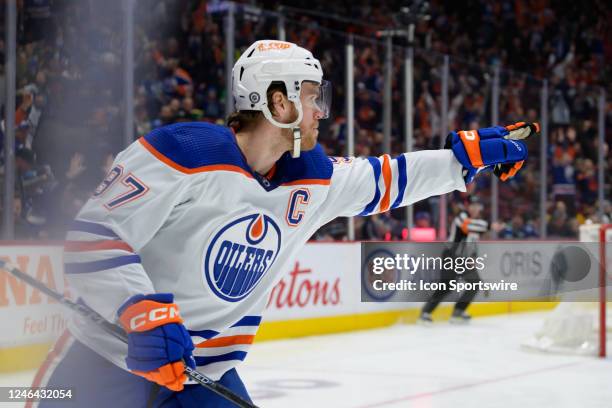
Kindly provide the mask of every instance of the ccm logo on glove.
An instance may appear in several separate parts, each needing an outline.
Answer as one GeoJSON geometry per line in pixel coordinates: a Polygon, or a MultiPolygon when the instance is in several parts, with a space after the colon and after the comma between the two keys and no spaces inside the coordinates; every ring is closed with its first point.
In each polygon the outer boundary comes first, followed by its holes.
{"type": "Polygon", "coordinates": [[[136,331],[140,332],[149,330],[160,325],[160,321],[164,324],[172,322],[179,323],[182,321],[179,314],[178,308],[176,304],[162,304],[149,300],[145,300],[127,309],[122,315],[120,320],[123,326],[129,329],[129,331],[136,331]]]}
{"type": "Polygon", "coordinates": [[[186,329],[183,325],[178,306],[173,301],[173,295],[168,293],[158,293],[146,295],[136,295],[127,300],[125,304],[118,309],[118,316],[119,320],[128,333],[128,351],[125,363],[132,373],[143,377],[173,391],[181,391],[186,380],[185,369],[185,364],[195,369],[195,361],[192,355],[194,348],[192,341],[186,329]]]}

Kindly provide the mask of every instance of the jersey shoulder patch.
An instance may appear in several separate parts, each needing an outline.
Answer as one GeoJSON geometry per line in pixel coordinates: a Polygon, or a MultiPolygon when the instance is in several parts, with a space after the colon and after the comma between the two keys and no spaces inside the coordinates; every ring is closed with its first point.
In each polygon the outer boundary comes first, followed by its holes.
{"type": "Polygon", "coordinates": [[[239,168],[248,172],[232,131],[227,127],[201,122],[186,122],[166,126],[155,129],[140,139],[141,144],[159,159],[178,170],[185,172],[192,172],[207,166],[224,165],[239,168]]]}

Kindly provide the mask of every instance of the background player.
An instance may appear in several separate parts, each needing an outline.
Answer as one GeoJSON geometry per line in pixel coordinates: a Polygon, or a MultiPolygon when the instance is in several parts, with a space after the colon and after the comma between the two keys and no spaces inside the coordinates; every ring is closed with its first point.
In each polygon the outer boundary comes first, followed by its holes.
{"type": "MultiPolygon", "coordinates": [[[[489,223],[481,218],[483,206],[476,196],[470,196],[467,211],[463,210],[453,219],[449,240],[452,244],[444,256],[459,257],[477,257],[477,248],[474,244],[479,241],[481,235],[489,230],[489,223]]],[[[433,323],[432,314],[439,304],[450,291],[448,282],[453,279],[459,279],[465,282],[475,283],[481,280],[476,268],[457,274],[453,271],[441,270],[440,281],[447,283],[446,288],[436,290],[422,308],[418,323],[427,325],[433,323]]],[[[456,303],[450,319],[450,323],[468,323],[472,317],[465,311],[477,294],[478,290],[469,290],[464,292],[456,303]]],[[[498,230],[502,227],[499,223],[492,226],[498,230]]]]}

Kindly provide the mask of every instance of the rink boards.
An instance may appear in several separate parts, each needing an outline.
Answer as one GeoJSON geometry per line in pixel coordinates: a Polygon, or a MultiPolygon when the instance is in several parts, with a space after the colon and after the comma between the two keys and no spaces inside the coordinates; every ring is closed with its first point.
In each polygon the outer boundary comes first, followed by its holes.
{"type": "MultiPolygon", "coordinates": [[[[271,293],[256,341],[260,341],[332,333],[381,327],[401,323],[412,323],[417,319],[419,303],[393,302],[374,303],[361,301],[361,270],[360,243],[308,243],[300,253],[283,267],[282,277],[271,293]]],[[[5,272],[0,271],[0,320],[3,329],[0,333],[0,371],[14,371],[38,366],[46,354],[49,346],[65,328],[66,311],[58,304],[5,272]]],[[[53,243],[33,245],[4,242],[0,247],[0,258],[7,259],[32,276],[45,283],[50,287],[71,297],[63,276],[62,246],[53,243]]],[[[531,302],[482,302],[470,306],[471,315],[478,316],[550,308],[555,303],[531,302]]],[[[434,316],[441,319],[450,314],[450,306],[442,306],[434,316]]]]}

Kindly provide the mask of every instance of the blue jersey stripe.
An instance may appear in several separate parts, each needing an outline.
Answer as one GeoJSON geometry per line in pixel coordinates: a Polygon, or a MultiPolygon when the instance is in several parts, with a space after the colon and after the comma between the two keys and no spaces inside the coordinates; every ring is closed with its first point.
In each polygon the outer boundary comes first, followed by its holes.
{"type": "Polygon", "coordinates": [[[397,197],[390,208],[397,208],[401,203],[403,199],[407,183],[406,164],[406,157],[402,154],[396,158],[398,167],[398,193],[397,197]]]}
{"type": "Polygon", "coordinates": [[[195,361],[197,366],[202,366],[214,363],[233,360],[238,360],[242,361],[246,358],[247,352],[243,351],[235,351],[232,352],[215,356],[194,356],[195,361]]]}
{"type": "Polygon", "coordinates": [[[97,223],[85,221],[78,220],[74,220],[70,226],[70,231],[86,232],[107,237],[115,238],[119,239],[120,237],[113,231],[109,228],[97,223]]]}
{"type": "Polygon", "coordinates": [[[262,318],[261,316],[245,316],[236,323],[230,327],[251,326],[259,326],[261,322],[262,318]]]}
{"type": "Polygon", "coordinates": [[[192,336],[196,336],[201,337],[207,339],[213,338],[219,334],[219,332],[212,330],[202,330],[200,331],[188,330],[189,335],[192,336]]]}
{"type": "Polygon", "coordinates": [[[381,172],[381,166],[380,162],[377,158],[373,157],[368,157],[369,162],[373,168],[374,174],[375,194],[373,200],[366,206],[362,212],[358,214],[364,216],[370,214],[375,208],[377,206],[381,196],[380,190],[378,184],[381,172]]]}
{"type": "Polygon", "coordinates": [[[140,256],[136,255],[129,255],[127,256],[122,256],[103,260],[80,263],[65,263],[65,274],[90,273],[115,268],[117,267],[141,262],[140,256]]]}

